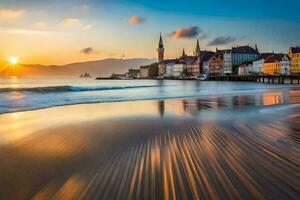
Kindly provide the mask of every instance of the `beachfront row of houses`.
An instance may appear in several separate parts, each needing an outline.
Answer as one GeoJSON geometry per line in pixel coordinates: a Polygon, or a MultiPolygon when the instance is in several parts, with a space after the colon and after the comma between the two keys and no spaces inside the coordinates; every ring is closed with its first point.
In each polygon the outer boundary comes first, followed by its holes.
{"type": "Polygon", "coordinates": [[[239,46],[223,50],[216,49],[216,51],[202,51],[200,47],[199,40],[197,40],[196,47],[193,55],[191,56],[186,54],[184,48],[181,57],[174,59],[164,59],[164,47],[162,37],[160,36],[157,50],[158,54],[158,63],[153,63],[152,65],[140,67],[140,78],[181,78],[198,77],[203,74],[212,76],[237,74],[241,75],[264,74],[270,75],[281,74],[300,74],[300,47],[290,47],[288,54],[266,53],[260,53],[256,44],[254,48],[250,46],[239,46]]]}

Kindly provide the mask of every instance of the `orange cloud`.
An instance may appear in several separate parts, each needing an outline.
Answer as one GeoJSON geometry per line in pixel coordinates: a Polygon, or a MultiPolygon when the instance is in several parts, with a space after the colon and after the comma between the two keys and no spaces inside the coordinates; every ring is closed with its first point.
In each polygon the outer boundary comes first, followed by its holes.
{"type": "Polygon", "coordinates": [[[128,22],[132,24],[136,24],[143,23],[145,20],[144,19],[137,16],[131,16],[128,21],[128,22]]]}
{"type": "Polygon", "coordinates": [[[76,18],[67,17],[63,19],[60,23],[60,25],[65,26],[70,26],[80,24],[80,20],[76,18]]]}
{"type": "Polygon", "coordinates": [[[170,35],[174,40],[186,38],[189,39],[197,37],[197,35],[202,31],[198,28],[200,27],[194,26],[190,26],[192,27],[184,28],[180,28],[170,34],[170,35]]]}
{"type": "Polygon", "coordinates": [[[0,9],[0,20],[1,18],[4,19],[15,19],[21,17],[25,12],[25,10],[18,10],[4,9],[0,9]]]}

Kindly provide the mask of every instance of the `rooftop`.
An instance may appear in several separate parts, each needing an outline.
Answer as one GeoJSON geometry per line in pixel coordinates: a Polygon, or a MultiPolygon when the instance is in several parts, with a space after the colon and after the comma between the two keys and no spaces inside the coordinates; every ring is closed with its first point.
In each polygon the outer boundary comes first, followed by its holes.
{"type": "Polygon", "coordinates": [[[267,58],[265,61],[265,63],[271,63],[280,62],[283,58],[283,57],[288,55],[285,54],[275,54],[271,55],[268,57],[267,58]]]}
{"type": "Polygon", "coordinates": [[[290,48],[292,53],[300,53],[300,47],[292,47],[290,48]]]}
{"type": "Polygon", "coordinates": [[[249,46],[236,46],[238,47],[233,47],[232,49],[232,53],[248,54],[259,54],[259,53],[258,49],[255,49],[249,46]]]}

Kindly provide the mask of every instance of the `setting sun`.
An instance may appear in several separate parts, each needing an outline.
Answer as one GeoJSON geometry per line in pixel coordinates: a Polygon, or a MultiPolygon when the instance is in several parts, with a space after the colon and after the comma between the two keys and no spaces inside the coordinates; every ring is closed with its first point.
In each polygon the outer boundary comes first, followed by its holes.
{"type": "Polygon", "coordinates": [[[17,64],[18,62],[18,58],[16,57],[10,57],[9,60],[10,63],[13,64],[17,64]]]}

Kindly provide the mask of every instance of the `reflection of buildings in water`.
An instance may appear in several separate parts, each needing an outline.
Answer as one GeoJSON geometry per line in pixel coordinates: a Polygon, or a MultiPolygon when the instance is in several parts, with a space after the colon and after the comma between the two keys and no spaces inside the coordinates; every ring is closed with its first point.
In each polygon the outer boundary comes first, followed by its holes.
{"type": "Polygon", "coordinates": [[[227,103],[228,105],[228,102],[227,102],[225,97],[219,97],[217,98],[216,99],[216,104],[218,108],[228,107],[227,103]]]}
{"type": "Polygon", "coordinates": [[[232,108],[236,108],[240,106],[239,101],[239,97],[237,96],[233,96],[231,97],[232,101],[231,100],[232,104],[231,103],[232,107],[232,108]]]}
{"type": "Polygon", "coordinates": [[[255,96],[257,95],[242,95],[240,99],[241,105],[250,106],[255,106],[256,104],[256,100],[255,96]]]}
{"type": "Polygon", "coordinates": [[[187,110],[188,105],[189,107],[188,103],[188,100],[182,100],[183,105],[183,109],[185,113],[187,110]]]}
{"type": "Polygon", "coordinates": [[[190,114],[193,116],[199,115],[198,114],[199,112],[203,110],[216,110],[222,107],[224,107],[223,103],[218,101],[218,98],[210,98],[205,100],[203,99],[194,99],[184,100],[184,108],[185,112],[190,114]]]}
{"type": "Polygon", "coordinates": [[[198,99],[197,101],[196,99],[196,104],[198,112],[199,111],[201,111],[204,107],[202,100],[198,99]]]}
{"type": "Polygon", "coordinates": [[[164,116],[165,108],[164,101],[158,101],[158,107],[160,116],[164,116]]]}
{"type": "Polygon", "coordinates": [[[300,103],[300,91],[292,90],[294,91],[290,91],[284,95],[284,99],[286,100],[287,98],[287,102],[294,103],[300,103]]]}
{"type": "Polygon", "coordinates": [[[157,85],[159,86],[158,89],[159,95],[162,96],[165,94],[165,81],[163,80],[157,80],[157,85]]]}
{"type": "Polygon", "coordinates": [[[260,106],[263,105],[263,95],[261,94],[256,94],[258,95],[254,95],[254,101],[256,106],[260,106]]]}
{"type": "Polygon", "coordinates": [[[216,100],[216,104],[218,108],[233,108],[233,96],[225,96],[223,97],[217,97],[216,100]]]}
{"type": "Polygon", "coordinates": [[[266,105],[273,105],[283,103],[283,97],[281,92],[277,92],[279,93],[264,93],[263,96],[263,104],[266,105]]]}
{"type": "Polygon", "coordinates": [[[184,100],[184,107],[185,113],[187,113],[193,116],[196,116],[198,114],[198,110],[197,105],[198,100],[192,99],[188,99],[190,100],[184,100]]]}
{"type": "Polygon", "coordinates": [[[240,96],[232,96],[231,99],[231,103],[230,107],[235,108],[237,108],[245,106],[253,106],[257,105],[256,95],[242,95],[240,96]]]}

